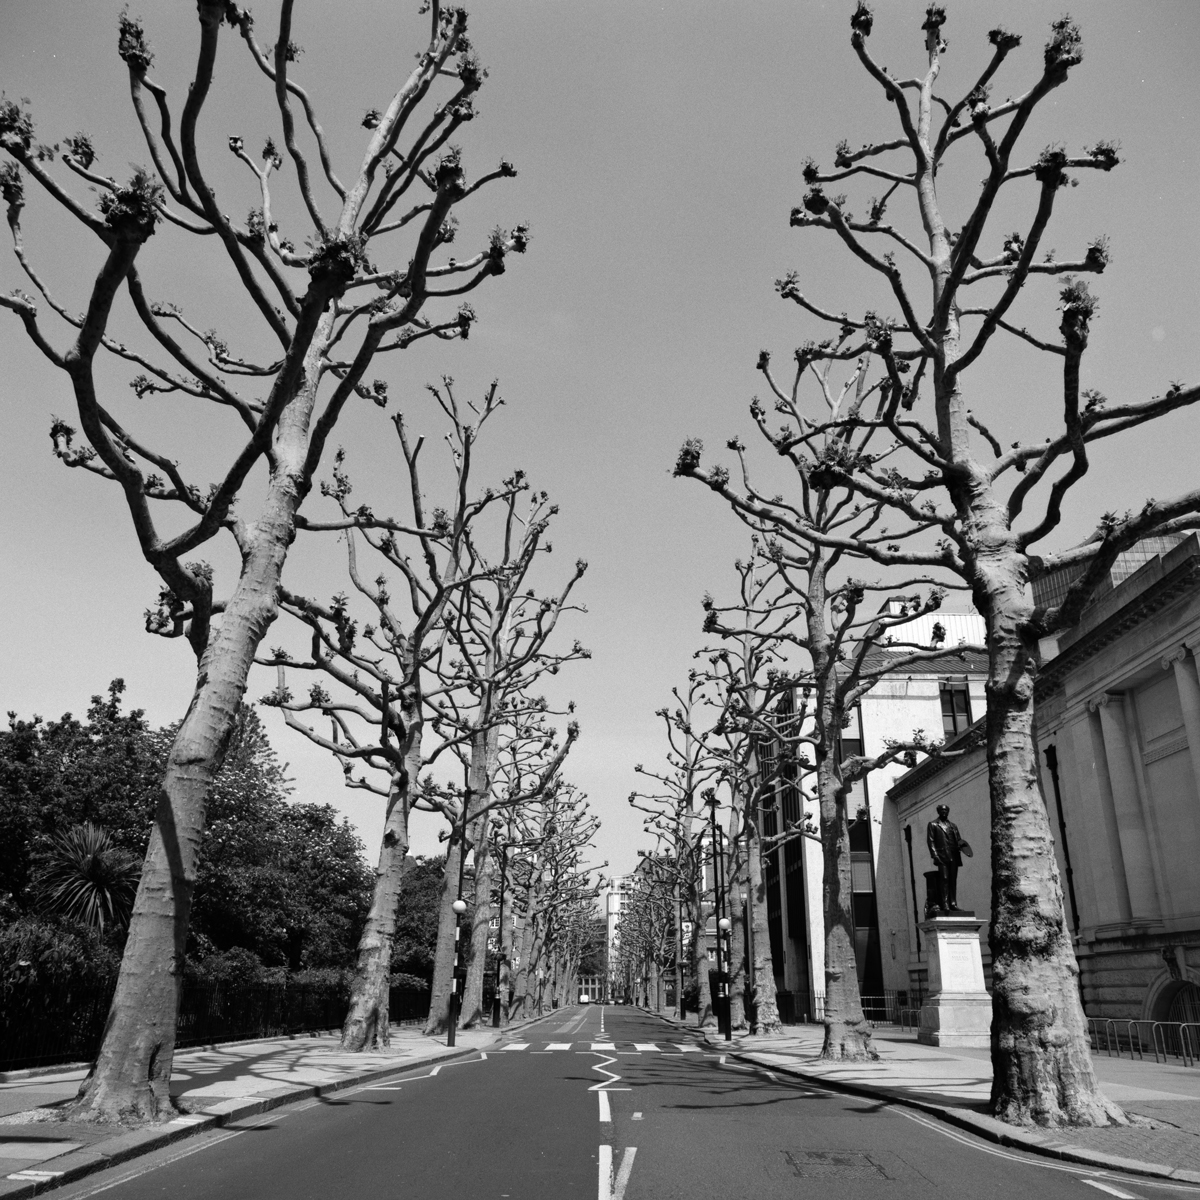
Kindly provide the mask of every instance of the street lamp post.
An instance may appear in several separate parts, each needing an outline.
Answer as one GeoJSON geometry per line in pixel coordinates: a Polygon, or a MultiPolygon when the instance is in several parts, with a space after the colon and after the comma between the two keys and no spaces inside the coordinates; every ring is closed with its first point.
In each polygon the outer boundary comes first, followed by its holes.
{"type": "Polygon", "coordinates": [[[715,790],[709,792],[708,801],[710,809],[711,834],[714,869],[713,875],[715,907],[717,918],[717,976],[720,1002],[718,1010],[719,1027],[726,1041],[731,1039],[731,1020],[727,966],[728,956],[725,939],[731,924],[724,914],[724,887],[722,853],[719,838],[720,831],[717,820],[718,799],[715,790]]]}
{"type": "Polygon", "coordinates": [[[464,793],[462,804],[462,819],[460,833],[460,857],[456,898],[451,907],[455,915],[454,942],[454,954],[449,1011],[447,1047],[455,1046],[460,1003],[459,983],[461,919],[467,908],[462,894],[465,867],[467,828],[470,794],[469,790],[464,793]]]}
{"type": "Polygon", "coordinates": [[[506,887],[506,875],[508,843],[506,839],[500,846],[500,880],[498,914],[497,947],[495,974],[495,992],[493,1000],[492,1025],[495,1029],[501,1026],[501,980],[502,968],[506,961],[504,946],[504,906],[506,887]]]}

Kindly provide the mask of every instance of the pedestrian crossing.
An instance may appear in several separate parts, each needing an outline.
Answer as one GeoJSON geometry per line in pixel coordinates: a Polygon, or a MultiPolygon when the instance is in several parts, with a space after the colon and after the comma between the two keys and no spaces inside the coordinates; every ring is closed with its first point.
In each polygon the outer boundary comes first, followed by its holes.
{"type": "Polygon", "coordinates": [[[594,1052],[606,1052],[620,1054],[662,1053],[667,1055],[676,1054],[701,1053],[701,1048],[689,1042],[647,1043],[625,1042],[585,1042],[556,1042],[540,1043],[538,1048],[534,1048],[534,1043],[524,1042],[512,1042],[499,1045],[496,1050],[506,1052],[530,1051],[534,1053],[545,1053],[559,1051],[594,1052]]]}

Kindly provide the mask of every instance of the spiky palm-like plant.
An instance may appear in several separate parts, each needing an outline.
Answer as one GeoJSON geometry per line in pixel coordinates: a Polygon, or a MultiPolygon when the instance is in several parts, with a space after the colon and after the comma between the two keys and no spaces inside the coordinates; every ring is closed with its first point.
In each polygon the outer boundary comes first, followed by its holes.
{"type": "Polygon", "coordinates": [[[125,925],[128,921],[141,870],[141,863],[132,853],[116,845],[108,830],[89,821],[53,837],[51,854],[38,879],[38,890],[45,910],[100,930],[111,925],[125,925]]]}

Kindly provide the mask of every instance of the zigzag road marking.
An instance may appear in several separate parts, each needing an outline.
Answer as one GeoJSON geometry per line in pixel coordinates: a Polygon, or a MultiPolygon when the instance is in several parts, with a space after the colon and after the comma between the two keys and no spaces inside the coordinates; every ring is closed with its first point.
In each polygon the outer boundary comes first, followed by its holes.
{"type": "Polygon", "coordinates": [[[436,1077],[443,1068],[471,1064],[487,1060],[486,1052],[481,1051],[479,1059],[471,1059],[458,1062],[442,1063],[434,1066],[428,1074],[416,1076],[406,1079],[401,1084],[379,1085],[367,1085],[361,1088],[353,1089],[354,1092],[369,1090],[401,1090],[404,1085],[419,1080],[436,1077]]]}

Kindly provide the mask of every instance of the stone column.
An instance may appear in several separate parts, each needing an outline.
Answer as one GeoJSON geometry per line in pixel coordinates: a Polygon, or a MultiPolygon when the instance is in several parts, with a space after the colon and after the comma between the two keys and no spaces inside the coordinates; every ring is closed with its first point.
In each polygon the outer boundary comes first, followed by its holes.
{"type": "Polygon", "coordinates": [[[1162,659],[1164,669],[1171,667],[1174,671],[1188,745],[1198,799],[1200,799],[1200,683],[1197,679],[1194,660],[1192,664],[1187,663],[1187,652],[1183,646],[1162,659]]]}
{"type": "Polygon", "coordinates": [[[1093,708],[1099,713],[1108,768],[1133,918],[1157,920],[1161,914],[1151,849],[1143,814],[1132,756],[1133,751],[1127,731],[1121,698],[1105,693],[1093,702],[1093,708]]]}
{"type": "Polygon", "coordinates": [[[1106,859],[1110,868],[1108,886],[1098,878],[1096,890],[1098,923],[1128,922],[1132,914],[1127,878],[1100,721],[1093,704],[1091,710],[1072,728],[1077,744],[1077,758],[1082,763],[1090,763],[1097,796],[1100,822],[1087,821],[1088,841],[1095,856],[1099,875],[1104,875],[1100,866],[1106,859]]]}

